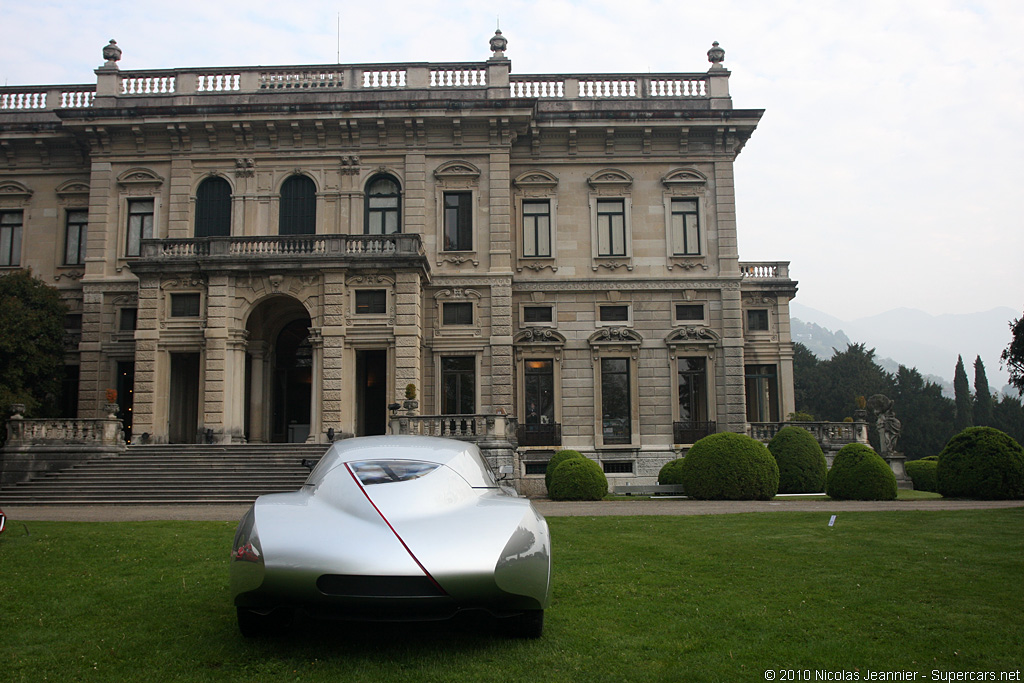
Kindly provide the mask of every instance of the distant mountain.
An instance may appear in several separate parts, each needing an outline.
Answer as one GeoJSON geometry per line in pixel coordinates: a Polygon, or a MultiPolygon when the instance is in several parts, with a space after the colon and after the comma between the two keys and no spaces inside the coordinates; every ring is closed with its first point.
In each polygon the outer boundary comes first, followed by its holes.
{"type": "Polygon", "coordinates": [[[830,358],[832,346],[843,350],[842,340],[865,344],[870,349],[874,347],[879,364],[888,371],[894,371],[899,364],[917,368],[927,378],[943,386],[950,385],[958,354],[963,357],[968,376],[973,386],[973,364],[975,357],[980,355],[985,365],[990,386],[994,388],[1008,384],[1008,374],[999,367],[999,355],[1011,340],[1009,322],[1021,314],[1006,306],[979,313],[932,315],[916,309],[900,308],[873,316],[846,321],[793,301],[789,307],[794,321],[794,341],[801,341],[819,357],[830,358]],[[826,354],[796,337],[798,332],[820,340],[825,344],[826,354]]]}

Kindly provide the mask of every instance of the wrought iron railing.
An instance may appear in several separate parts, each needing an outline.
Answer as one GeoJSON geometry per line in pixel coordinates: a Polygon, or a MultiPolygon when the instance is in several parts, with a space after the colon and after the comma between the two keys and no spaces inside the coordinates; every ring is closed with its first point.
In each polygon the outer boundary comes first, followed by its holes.
{"type": "Polygon", "coordinates": [[[673,442],[676,444],[692,444],[708,435],[716,433],[718,424],[714,421],[702,421],[700,422],[688,421],[673,422],[673,442]]]}
{"type": "Polygon", "coordinates": [[[561,427],[560,423],[532,423],[530,424],[519,424],[517,431],[517,441],[520,446],[560,446],[562,442],[561,427]]]}

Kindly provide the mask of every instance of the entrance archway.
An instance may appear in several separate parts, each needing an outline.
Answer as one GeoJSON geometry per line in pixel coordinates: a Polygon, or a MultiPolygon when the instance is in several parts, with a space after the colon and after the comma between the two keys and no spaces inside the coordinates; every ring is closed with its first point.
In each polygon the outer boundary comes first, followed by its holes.
{"type": "Polygon", "coordinates": [[[306,442],[315,421],[312,407],[313,367],[313,349],[309,336],[311,321],[308,313],[298,300],[283,295],[268,298],[255,307],[245,326],[249,334],[246,364],[246,439],[251,442],[306,442]]]}

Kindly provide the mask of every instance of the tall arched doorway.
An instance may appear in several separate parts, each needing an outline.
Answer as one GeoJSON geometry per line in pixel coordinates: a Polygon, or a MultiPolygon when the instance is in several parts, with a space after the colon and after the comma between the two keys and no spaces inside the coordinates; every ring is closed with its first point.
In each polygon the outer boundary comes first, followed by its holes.
{"type": "Polygon", "coordinates": [[[252,312],[246,326],[249,334],[246,363],[246,439],[251,442],[305,442],[309,436],[314,419],[312,403],[314,375],[313,348],[310,342],[309,329],[312,322],[304,306],[293,298],[282,295],[263,300],[252,312]]]}

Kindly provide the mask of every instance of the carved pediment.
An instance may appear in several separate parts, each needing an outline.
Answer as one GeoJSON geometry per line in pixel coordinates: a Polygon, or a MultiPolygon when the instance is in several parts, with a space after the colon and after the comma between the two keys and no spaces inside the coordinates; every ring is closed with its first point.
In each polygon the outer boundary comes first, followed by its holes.
{"type": "Polygon", "coordinates": [[[522,188],[554,189],[558,183],[558,178],[546,171],[542,170],[531,170],[522,174],[515,179],[514,183],[517,187],[522,188]]]}
{"type": "Polygon", "coordinates": [[[90,192],[90,188],[88,182],[80,180],[69,180],[59,185],[56,189],[56,193],[60,198],[65,199],[79,198],[84,195],[87,198],[90,192]]]}
{"type": "Polygon", "coordinates": [[[135,188],[156,188],[163,184],[164,179],[149,169],[141,168],[132,168],[120,174],[117,179],[118,184],[126,189],[135,188]]]}
{"type": "Polygon", "coordinates": [[[346,279],[345,283],[347,287],[361,287],[371,286],[394,287],[395,283],[394,278],[381,274],[369,274],[350,277],[346,279]]]}
{"type": "Polygon", "coordinates": [[[454,288],[440,290],[435,295],[435,300],[447,299],[457,301],[464,301],[474,299],[480,299],[481,295],[479,291],[471,288],[453,287],[454,288]]]}
{"type": "Polygon", "coordinates": [[[591,346],[606,344],[617,344],[640,345],[642,342],[642,338],[635,330],[625,327],[606,327],[598,330],[589,337],[588,341],[591,346]]]}
{"type": "Polygon", "coordinates": [[[513,337],[513,345],[527,344],[536,345],[538,344],[563,346],[566,342],[566,337],[553,328],[541,327],[534,327],[522,330],[513,337]]]}
{"type": "Polygon", "coordinates": [[[715,331],[707,326],[690,326],[674,329],[665,339],[666,345],[671,347],[676,345],[697,343],[704,344],[713,344],[717,345],[721,340],[721,336],[715,331]]]}
{"type": "Polygon", "coordinates": [[[33,193],[31,189],[19,182],[11,180],[0,181],[0,200],[6,205],[24,206],[29,201],[33,193]]]}
{"type": "Polygon", "coordinates": [[[617,169],[604,169],[592,175],[587,181],[590,186],[595,189],[608,188],[623,189],[632,185],[633,179],[629,174],[617,169]]]}
{"type": "Polygon", "coordinates": [[[662,183],[667,187],[691,187],[705,185],[707,182],[707,177],[702,173],[694,169],[679,169],[669,173],[662,179],[662,183]]]}
{"type": "Polygon", "coordinates": [[[434,177],[439,180],[477,180],[481,174],[480,169],[466,161],[459,160],[455,161],[450,161],[440,165],[434,172],[434,177]]]}

